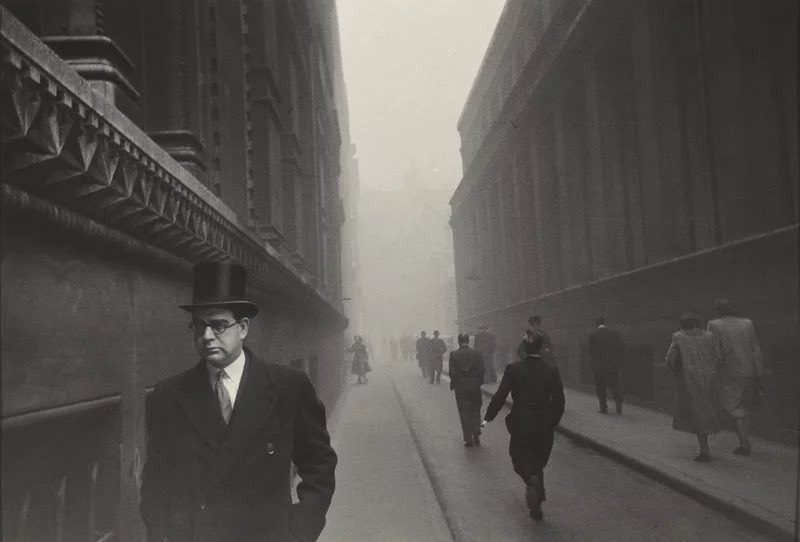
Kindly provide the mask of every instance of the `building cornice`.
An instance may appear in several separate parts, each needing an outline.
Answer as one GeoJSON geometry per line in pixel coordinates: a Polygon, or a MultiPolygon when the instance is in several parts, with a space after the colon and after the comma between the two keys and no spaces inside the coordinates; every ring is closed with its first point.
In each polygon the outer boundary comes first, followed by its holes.
{"type": "Polygon", "coordinates": [[[2,143],[2,183],[14,188],[4,192],[4,206],[12,193],[14,201],[22,201],[24,192],[56,208],[64,208],[93,222],[124,234],[190,263],[210,259],[239,262],[248,268],[253,286],[270,294],[310,308],[315,315],[346,325],[346,318],[331,300],[292,270],[293,264],[249,230],[237,215],[124,115],[92,90],[88,83],[4,8],[0,7],[0,102],[2,109],[0,132],[2,143]]]}

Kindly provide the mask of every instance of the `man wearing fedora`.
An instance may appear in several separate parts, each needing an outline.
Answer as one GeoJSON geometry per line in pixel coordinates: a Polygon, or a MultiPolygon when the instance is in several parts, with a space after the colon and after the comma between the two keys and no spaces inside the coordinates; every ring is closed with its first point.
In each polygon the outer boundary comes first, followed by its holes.
{"type": "Polygon", "coordinates": [[[325,409],[305,373],[287,366],[264,362],[242,345],[259,307],[246,299],[246,269],[236,264],[208,262],[195,265],[193,303],[180,307],[190,313],[194,344],[201,359],[194,367],[156,384],[147,413],[148,441],[147,458],[142,478],[141,511],[150,541],[314,541],[321,533],[335,486],[334,471],[337,461],[326,427],[325,409]],[[293,462],[301,480],[296,489],[299,502],[292,504],[290,470],[293,462]]]}

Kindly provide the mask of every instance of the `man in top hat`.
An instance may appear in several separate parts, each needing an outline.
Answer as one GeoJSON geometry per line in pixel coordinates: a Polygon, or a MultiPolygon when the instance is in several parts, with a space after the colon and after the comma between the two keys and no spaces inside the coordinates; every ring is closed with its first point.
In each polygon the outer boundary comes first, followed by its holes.
{"type": "Polygon", "coordinates": [[[325,410],[305,372],[285,366],[264,362],[242,345],[259,307],[245,298],[246,269],[236,264],[208,262],[195,265],[193,303],[180,307],[190,313],[194,344],[201,359],[194,367],[156,384],[147,413],[148,443],[141,493],[141,509],[149,541],[312,541],[318,539],[334,489],[334,471],[337,461],[326,427],[325,410]],[[300,502],[292,505],[290,471],[293,462],[301,479],[296,491],[300,502]]]}

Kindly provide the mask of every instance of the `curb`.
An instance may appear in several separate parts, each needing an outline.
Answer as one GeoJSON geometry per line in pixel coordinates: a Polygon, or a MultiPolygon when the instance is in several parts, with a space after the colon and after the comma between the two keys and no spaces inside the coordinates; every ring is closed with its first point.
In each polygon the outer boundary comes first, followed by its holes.
{"type": "MultiPolygon", "coordinates": [[[[788,530],[781,526],[771,522],[755,512],[716,495],[700,489],[677,476],[648,464],[634,457],[559,424],[555,429],[556,432],[583,446],[594,450],[603,455],[679,492],[692,498],[705,505],[722,513],[737,522],[771,538],[778,540],[797,541],[798,539],[796,531],[788,530]]],[[[490,397],[494,396],[491,391],[481,388],[484,395],[490,397]]],[[[506,402],[507,407],[511,408],[512,402],[509,398],[506,402]]]]}

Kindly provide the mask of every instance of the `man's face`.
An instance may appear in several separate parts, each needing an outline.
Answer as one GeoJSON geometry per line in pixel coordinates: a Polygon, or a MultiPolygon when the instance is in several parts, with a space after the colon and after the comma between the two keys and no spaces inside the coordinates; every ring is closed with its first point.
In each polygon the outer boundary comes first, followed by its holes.
{"type": "Polygon", "coordinates": [[[237,322],[230,310],[219,308],[208,308],[193,311],[192,318],[195,347],[202,360],[218,367],[224,367],[231,363],[241,354],[243,342],[248,333],[249,327],[249,318],[243,318],[237,322]],[[218,333],[213,330],[214,327],[225,329],[218,333]]]}

